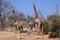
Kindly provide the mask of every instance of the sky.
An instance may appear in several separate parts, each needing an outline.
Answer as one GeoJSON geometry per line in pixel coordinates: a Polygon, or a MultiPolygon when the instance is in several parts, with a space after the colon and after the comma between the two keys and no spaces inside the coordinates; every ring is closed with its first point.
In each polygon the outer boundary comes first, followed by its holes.
{"type": "MultiPolygon", "coordinates": [[[[40,12],[43,16],[43,18],[47,18],[48,16],[53,14],[55,11],[56,5],[59,5],[60,8],[60,0],[34,0],[35,4],[36,4],[36,8],[40,16],[40,12]]],[[[32,4],[33,0],[9,0],[9,1],[14,7],[18,12],[23,12],[27,17],[27,15],[35,17],[34,16],[34,12],[33,5],[32,4]]]]}

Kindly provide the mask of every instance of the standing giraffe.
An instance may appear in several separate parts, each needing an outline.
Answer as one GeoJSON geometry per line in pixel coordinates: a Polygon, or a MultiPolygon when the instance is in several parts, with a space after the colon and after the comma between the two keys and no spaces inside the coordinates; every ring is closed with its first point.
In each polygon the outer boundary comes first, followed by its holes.
{"type": "Polygon", "coordinates": [[[12,10],[14,19],[14,24],[16,28],[17,32],[18,36],[17,34],[17,39],[21,38],[20,37],[21,32],[23,31],[23,27],[21,22],[19,20],[15,13],[15,11],[13,7],[12,6],[12,10]]]}
{"type": "Polygon", "coordinates": [[[36,25],[36,29],[38,33],[42,31],[43,33],[42,23],[43,25],[43,20],[40,18],[36,9],[35,3],[33,1],[32,5],[33,4],[35,15],[35,20],[36,24],[34,25],[36,25]]]}

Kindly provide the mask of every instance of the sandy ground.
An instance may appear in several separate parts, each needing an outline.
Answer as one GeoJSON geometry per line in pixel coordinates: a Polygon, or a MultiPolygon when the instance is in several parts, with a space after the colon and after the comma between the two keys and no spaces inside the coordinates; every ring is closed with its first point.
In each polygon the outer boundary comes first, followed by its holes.
{"type": "MultiPolygon", "coordinates": [[[[42,36],[41,35],[37,35],[33,34],[28,35],[27,33],[24,33],[20,35],[20,38],[22,38],[18,40],[21,40],[59,40],[57,38],[53,39],[49,39],[48,36],[49,35],[45,35],[43,36],[45,38],[42,38],[42,36]]],[[[17,34],[13,32],[10,32],[0,31],[0,40],[16,40],[18,39],[16,39],[17,35],[17,34]]]]}

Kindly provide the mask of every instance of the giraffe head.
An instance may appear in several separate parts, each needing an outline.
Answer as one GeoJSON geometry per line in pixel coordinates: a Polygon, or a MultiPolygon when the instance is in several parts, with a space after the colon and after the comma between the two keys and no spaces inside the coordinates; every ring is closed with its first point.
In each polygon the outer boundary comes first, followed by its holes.
{"type": "Polygon", "coordinates": [[[34,7],[36,3],[34,2],[32,2],[32,4],[34,7]]]}

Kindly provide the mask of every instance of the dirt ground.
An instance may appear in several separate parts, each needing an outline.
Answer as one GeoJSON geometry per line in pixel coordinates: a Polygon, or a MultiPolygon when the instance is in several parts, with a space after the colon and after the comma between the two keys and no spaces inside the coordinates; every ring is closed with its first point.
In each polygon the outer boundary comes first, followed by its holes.
{"type": "MultiPolygon", "coordinates": [[[[53,39],[54,38],[50,39],[48,37],[48,35],[44,35],[43,37],[44,37],[43,39],[41,35],[30,34],[29,36],[27,33],[24,33],[20,35],[20,38],[22,38],[18,40],[21,40],[58,40],[58,38],[55,38],[53,39]]],[[[18,39],[16,39],[17,35],[17,34],[13,32],[10,32],[0,31],[0,40],[16,40],[18,39]]]]}

